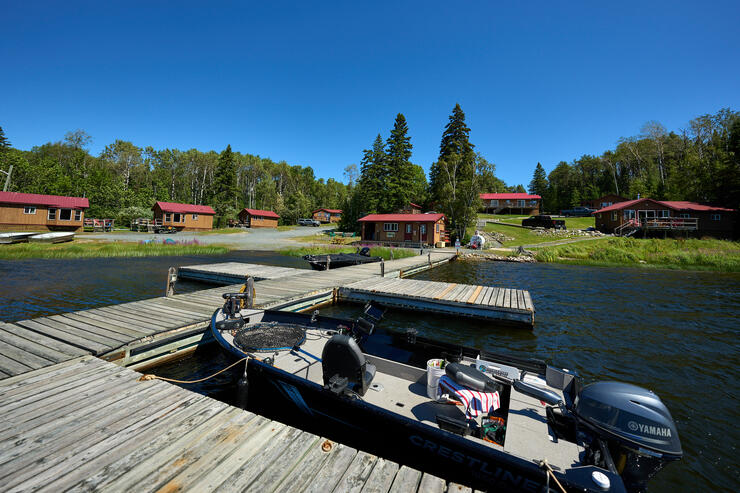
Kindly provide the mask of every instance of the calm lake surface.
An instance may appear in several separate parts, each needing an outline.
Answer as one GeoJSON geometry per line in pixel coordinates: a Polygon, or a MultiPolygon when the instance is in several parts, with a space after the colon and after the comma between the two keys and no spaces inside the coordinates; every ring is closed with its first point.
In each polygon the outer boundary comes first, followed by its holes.
{"type": "MultiPolygon", "coordinates": [[[[740,361],[740,275],[715,273],[534,264],[458,261],[415,276],[419,279],[450,281],[530,290],[537,311],[535,330],[503,329],[490,324],[462,319],[394,311],[387,313],[383,326],[400,330],[415,326],[421,335],[512,354],[535,356],[557,365],[577,370],[588,381],[617,379],[652,389],[665,401],[678,425],[685,459],[666,468],[650,483],[652,492],[740,490],[740,474],[735,460],[739,441],[737,368],[740,361]]],[[[233,252],[224,256],[61,260],[0,261],[0,320],[9,321],[162,295],[168,266],[239,260],[243,261],[304,268],[305,261],[268,252],[233,252]]],[[[212,345],[181,361],[157,368],[156,373],[177,378],[196,378],[214,373],[231,362],[212,345]]],[[[233,376],[224,376],[189,388],[229,401],[233,376]]],[[[355,317],[361,310],[355,304],[321,308],[322,315],[355,317]]],[[[178,283],[178,291],[204,289],[206,285],[178,283]]]]}

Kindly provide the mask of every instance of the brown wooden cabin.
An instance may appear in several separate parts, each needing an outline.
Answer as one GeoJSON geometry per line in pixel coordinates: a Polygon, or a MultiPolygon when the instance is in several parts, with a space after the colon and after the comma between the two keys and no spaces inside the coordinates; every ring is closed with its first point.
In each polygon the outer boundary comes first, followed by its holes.
{"type": "Polygon", "coordinates": [[[419,205],[411,202],[409,202],[406,207],[403,208],[398,210],[397,213],[402,214],[421,214],[422,212],[422,206],[419,205]]]}
{"type": "Polygon", "coordinates": [[[441,241],[445,241],[447,234],[445,230],[445,215],[440,213],[429,213],[425,214],[371,214],[359,219],[361,226],[361,240],[393,244],[402,244],[407,243],[411,244],[434,245],[441,241]]]}
{"type": "Polygon", "coordinates": [[[90,206],[87,198],[7,192],[0,192],[0,229],[6,230],[29,231],[82,231],[85,211],[90,206]]]}
{"type": "Polygon", "coordinates": [[[334,209],[321,208],[316,210],[312,212],[312,216],[314,220],[318,220],[322,223],[338,223],[341,219],[342,210],[334,209]]]}
{"type": "Polygon", "coordinates": [[[737,210],[711,206],[685,201],[660,201],[648,198],[643,198],[614,204],[594,212],[596,228],[602,232],[625,236],[640,233],[644,236],[649,234],[666,235],[670,233],[690,234],[696,236],[709,236],[721,238],[730,238],[736,235],[737,210]]]}
{"type": "Polygon", "coordinates": [[[541,196],[524,193],[483,193],[479,195],[483,203],[483,211],[488,213],[499,214],[511,214],[536,215],[540,213],[541,205],[541,196]]]}
{"type": "Polygon", "coordinates": [[[176,228],[180,231],[188,231],[211,230],[213,227],[213,218],[215,211],[209,206],[166,202],[158,201],[153,205],[154,217],[155,223],[164,226],[172,226],[176,228]]]}
{"type": "Polygon", "coordinates": [[[629,199],[615,194],[608,194],[599,198],[582,201],[580,205],[596,210],[611,206],[612,205],[617,203],[629,201],[629,199]]]}
{"type": "Polygon", "coordinates": [[[272,211],[244,208],[238,215],[240,223],[252,228],[264,227],[271,228],[277,228],[280,216],[272,211]]]}

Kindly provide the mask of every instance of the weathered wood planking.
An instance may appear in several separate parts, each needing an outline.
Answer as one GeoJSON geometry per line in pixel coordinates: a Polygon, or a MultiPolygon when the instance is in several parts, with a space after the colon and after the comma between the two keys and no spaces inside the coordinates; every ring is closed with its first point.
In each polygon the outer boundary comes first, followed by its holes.
{"type": "Polygon", "coordinates": [[[252,276],[256,280],[275,279],[285,277],[291,277],[306,270],[299,269],[258,264],[235,262],[225,262],[227,263],[195,265],[184,266],[178,269],[178,278],[196,280],[202,282],[207,282],[217,284],[237,284],[244,281],[247,276],[252,276]]]}
{"type": "Polygon", "coordinates": [[[528,292],[519,290],[473,285],[393,278],[373,281],[361,281],[343,286],[338,289],[339,298],[351,301],[360,302],[374,300],[382,304],[400,308],[471,317],[502,322],[502,323],[532,327],[534,323],[534,312],[528,292]]]}
{"type": "Polygon", "coordinates": [[[51,492],[72,490],[123,492],[247,490],[252,491],[310,491],[419,492],[448,490],[445,481],[398,464],[239,409],[161,381],[138,381],[139,373],[91,357],[85,356],[0,381],[4,421],[0,431],[0,478],[4,490],[51,492]],[[35,398],[40,385],[46,397],[35,398]]]}

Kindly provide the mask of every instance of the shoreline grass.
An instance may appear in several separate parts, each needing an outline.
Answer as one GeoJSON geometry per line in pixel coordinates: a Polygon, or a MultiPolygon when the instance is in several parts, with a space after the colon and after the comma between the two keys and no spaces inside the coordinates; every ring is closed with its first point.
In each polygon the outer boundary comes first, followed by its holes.
{"type": "MultiPolygon", "coordinates": [[[[300,257],[307,255],[316,255],[340,253],[353,253],[357,252],[357,247],[338,246],[322,244],[320,245],[313,245],[306,247],[292,248],[292,247],[280,249],[276,251],[282,255],[300,257]]],[[[398,259],[410,257],[417,255],[416,250],[401,248],[375,247],[370,247],[370,256],[378,256],[386,260],[391,260],[391,251],[393,251],[393,258],[398,259]]]]}
{"type": "Polygon", "coordinates": [[[46,259],[61,259],[115,257],[140,257],[163,256],[198,255],[218,255],[228,253],[231,248],[220,245],[174,244],[121,242],[70,242],[57,244],[31,243],[25,243],[0,246],[0,260],[15,260],[39,258],[46,259]]]}
{"type": "Polygon", "coordinates": [[[592,241],[578,242],[556,246],[538,248],[535,257],[539,262],[544,262],[602,266],[621,266],[644,267],[690,270],[706,270],[724,272],[740,272],[740,242],[711,239],[654,239],[608,238],[598,242],[592,241]]]}

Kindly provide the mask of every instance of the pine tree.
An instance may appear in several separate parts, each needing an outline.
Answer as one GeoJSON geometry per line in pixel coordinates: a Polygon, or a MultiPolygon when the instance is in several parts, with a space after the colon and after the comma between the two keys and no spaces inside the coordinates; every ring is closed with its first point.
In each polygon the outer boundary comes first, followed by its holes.
{"type": "Polygon", "coordinates": [[[415,175],[410,158],[412,154],[412,146],[408,132],[408,126],[404,115],[399,113],[396,118],[393,129],[386,143],[387,164],[388,174],[385,184],[386,198],[384,205],[387,212],[405,207],[410,200],[413,192],[415,175]]]}
{"type": "Polygon", "coordinates": [[[369,213],[379,212],[379,204],[385,202],[384,198],[385,190],[385,183],[387,179],[387,157],[385,153],[383,140],[380,134],[378,134],[371,147],[363,151],[363,158],[361,162],[361,172],[357,187],[356,194],[361,194],[362,200],[364,204],[364,212],[369,213]]]}
{"type": "Polygon", "coordinates": [[[430,169],[429,188],[430,199],[434,202],[440,201],[443,197],[443,185],[446,180],[444,176],[440,176],[441,170],[439,162],[446,160],[453,154],[462,156],[466,163],[472,166],[474,155],[473,151],[474,145],[469,142],[469,134],[470,130],[465,123],[465,115],[459,104],[456,104],[452,111],[447,124],[443,133],[440,145],[440,151],[438,162],[432,164],[430,169]]]}
{"type": "Polygon", "coordinates": [[[11,148],[11,144],[10,142],[6,137],[2,128],[1,126],[0,128],[0,154],[4,153],[5,152],[11,148]]]}
{"type": "Polygon", "coordinates": [[[545,171],[541,164],[538,162],[534,172],[532,180],[529,184],[529,193],[532,194],[543,196],[547,189],[547,176],[545,171]]]}
{"type": "Polygon", "coordinates": [[[233,154],[229,144],[227,147],[220,155],[214,178],[215,202],[214,207],[219,217],[218,220],[220,226],[225,224],[226,220],[234,218],[230,216],[235,215],[237,210],[236,167],[233,154]]]}

